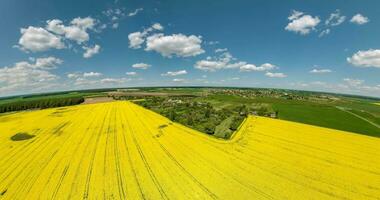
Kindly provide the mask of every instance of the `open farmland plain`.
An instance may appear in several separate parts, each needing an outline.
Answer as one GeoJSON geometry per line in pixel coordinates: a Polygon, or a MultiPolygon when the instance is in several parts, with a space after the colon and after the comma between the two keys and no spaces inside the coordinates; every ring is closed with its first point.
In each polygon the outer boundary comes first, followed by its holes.
{"type": "Polygon", "coordinates": [[[0,199],[380,199],[380,139],[357,134],[269,118],[249,116],[229,141],[217,139],[175,123],[151,111],[126,101],[108,102],[2,115],[0,117],[0,199]],[[19,141],[10,139],[18,133],[31,136],[19,141]]]}

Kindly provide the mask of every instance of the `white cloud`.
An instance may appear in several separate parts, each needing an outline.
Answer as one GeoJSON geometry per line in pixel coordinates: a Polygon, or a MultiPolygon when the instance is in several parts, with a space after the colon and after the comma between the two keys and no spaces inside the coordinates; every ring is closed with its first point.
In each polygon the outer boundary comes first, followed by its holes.
{"type": "Polygon", "coordinates": [[[132,65],[133,68],[142,69],[146,69],[152,66],[150,64],[142,63],[137,63],[132,65]]]}
{"type": "Polygon", "coordinates": [[[40,51],[45,51],[51,49],[61,49],[65,48],[65,46],[60,37],[55,35],[40,27],[36,27],[30,26],[27,28],[21,28],[21,36],[18,43],[19,44],[21,49],[27,51],[37,52],[40,51]]]}
{"type": "Polygon", "coordinates": [[[26,62],[28,61],[17,62],[12,66],[0,68],[0,94],[2,95],[16,93],[21,93],[35,91],[41,91],[44,89],[50,88],[55,85],[55,81],[60,77],[50,72],[51,70],[56,68],[59,65],[64,61],[54,57],[46,57],[44,58],[37,58],[34,63],[26,62]]]}
{"type": "Polygon", "coordinates": [[[275,69],[276,67],[275,65],[268,63],[264,63],[266,64],[263,64],[258,67],[256,65],[252,64],[246,64],[242,66],[240,66],[240,71],[247,71],[245,72],[252,71],[266,71],[275,69]]]}
{"type": "Polygon", "coordinates": [[[339,9],[338,9],[333,13],[331,13],[329,17],[325,22],[326,25],[331,26],[337,26],[344,22],[346,18],[346,16],[342,16],[339,9]]]}
{"type": "Polygon", "coordinates": [[[52,19],[54,20],[50,20],[46,21],[47,25],[46,24],[46,29],[54,33],[59,34],[61,35],[65,33],[65,26],[61,23],[63,23],[61,20],[57,19],[52,19]]]}
{"type": "Polygon", "coordinates": [[[184,79],[180,79],[176,78],[171,81],[176,82],[184,82],[186,80],[184,79]]]}
{"type": "Polygon", "coordinates": [[[292,31],[298,33],[302,34],[300,35],[305,35],[309,34],[312,30],[314,30],[316,26],[320,23],[320,21],[319,17],[316,16],[314,17],[310,15],[305,15],[304,13],[297,11],[294,10],[290,16],[288,18],[290,22],[288,24],[285,28],[285,30],[292,31]]]}
{"type": "Polygon", "coordinates": [[[70,79],[76,79],[80,81],[82,81],[86,79],[87,80],[86,78],[96,78],[101,76],[104,74],[97,72],[86,72],[82,73],[76,72],[75,73],[71,73],[67,74],[67,77],[70,79]]]}
{"type": "Polygon", "coordinates": [[[154,23],[152,26],[153,29],[160,31],[161,31],[165,28],[159,23],[154,23]]]}
{"type": "Polygon", "coordinates": [[[149,33],[155,30],[159,30],[158,31],[165,29],[164,28],[161,24],[157,23],[155,23],[150,27],[141,32],[135,32],[131,33],[128,35],[129,43],[129,47],[134,49],[138,49],[142,47],[141,46],[145,41],[145,40],[149,33]]]}
{"type": "Polygon", "coordinates": [[[206,60],[201,60],[196,62],[194,66],[197,70],[198,69],[205,71],[214,71],[224,69],[238,68],[244,65],[248,65],[247,64],[246,62],[233,62],[236,60],[229,52],[225,52],[223,53],[217,57],[213,58],[209,57],[208,56],[206,60]]]}
{"type": "Polygon", "coordinates": [[[364,80],[354,79],[348,78],[344,78],[343,81],[345,81],[349,86],[356,87],[362,85],[364,82],[364,80]]]}
{"type": "Polygon", "coordinates": [[[138,74],[135,72],[126,72],[126,75],[130,76],[134,76],[138,74]]]}
{"type": "Polygon", "coordinates": [[[163,74],[160,75],[163,76],[175,76],[187,74],[187,71],[185,70],[181,70],[177,71],[173,71],[175,72],[169,71],[163,74]]]}
{"type": "Polygon", "coordinates": [[[143,11],[143,8],[137,8],[139,9],[135,9],[135,11],[128,13],[128,16],[131,17],[136,15],[140,12],[143,11]]]}
{"type": "Polygon", "coordinates": [[[87,86],[94,85],[99,83],[99,80],[92,80],[91,78],[91,80],[81,77],[79,78],[78,78],[74,81],[74,85],[77,86],[83,86],[81,85],[87,86]]]}
{"type": "Polygon", "coordinates": [[[291,14],[288,18],[288,20],[292,21],[297,19],[301,17],[304,13],[296,10],[293,10],[291,14]]]}
{"type": "Polygon", "coordinates": [[[73,79],[78,78],[82,75],[78,73],[69,73],[68,75],[67,73],[67,77],[70,79],[73,79]]]}
{"type": "Polygon", "coordinates": [[[97,77],[102,76],[102,73],[96,72],[85,72],[84,74],[83,72],[83,77],[86,77],[84,78],[89,77],[97,77]]]}
{"type": "Polygon", "coordinates": [[[177,34],[169,35],[165,36],[164,34],[155,34],[148,37],[147,38],[145,51],[155,51],[159,53],[165,57],[172,57],[174,54],[178,57],[186,57],[195,56],[201,54],[205,52],[201,46],[202,40],[200,36],[196,36],[192,35],[188,36],[181,34],[177,34]]]}
{"type": "Polygon", "coordinates": [[[282,73],[276,73],[266,72],[266,74],[264,74],[268,77],[275,78],[284,78],[288,76],[282,73]]]}
{"type": "Polygon", "coordinates": [[[380,68],[380,49],[368,49],[370,50],[363,51],[359,51],[355,53],[355,54],[348,58],[347,59],[348,62],[355,66],[362,67],[375,67],[380,68]]]}
{"type": "Polygon", "coordinates": [[[82,17],[76,17],[78,18],[74,18],[71,22],[71,24],[84,30],[91,29],[93,29],[96,23],[95,24],[95,19],[94,19],[90,17],[80,18],[82,17]]]}
{"type": "Polygon", "coordinates": [[[133,32],[128,35],[129,43],[129,47],[135,49],[141,48],[141,46],[145,41],[145,34],[142,32],[133,32]]]}
{"type": "Polygon", "coordinates": [[[105,84],[121,84],[126,82],[130,80],[131,79],[121,78],[103,78],[105,79],[101,79],[100,82],[100,83],[105,84]]]}
{"type": "Polygon", "coordinates": [[[50,57],[39,58],[35,59],[35,64],[33,65],[29,65],[33,68],[38,69],[55,69],[57,65],[59,65],[63,63],[63,61],[61,59],[53,57],[50,56],[50,57]]]}
{"type": "Polygon", "coordinates": [[[237,59],[232,56],[229,52],[223,49],[222,53],[217,57],[211,58],[213,57],[208,57],[204,60],[197,61],[194,66],[197,70],[198,69],[205,71],[214,71],[224,69],[230,69],[239,68],[241,72],[242,71],[266,71],[271,70],[276,68],[276,66],[272,64],[268,63],[263,64],[259,66],[242,61],[237,61],[237,59]]]}
{"type": "Polygon", "coordinates": [[[229,50],[226,48],[219,48],[215,50],[215,53],[225,52],[229,50]]]}
{"type": "Polygon", "coordinates": [[[72,19],[69,26],[65,26],[62,21],[58,19],[48,20],[47,23],[46,29],[54,33],[59,35],[63,35],[66,38],[75,41],[79,44],[80,44],[89,40],[89,34],[87,31],[90,29],[94,29],[95,23],[96,25],[96,20],[90,17],[83,18],[79,17],[72,19]]]}
{"type": "Polygon", "coordinates": [[[220,43],[219,41],[209,41],[207,42],[206,43],[206,44],[211,45],[216,45],[220,43]]]}
{"type": "Polygon", "coordinates": [[[95,46],[91,47],[84,47],[82,48],[86,51],[83,53],[83,57],[85,58],[89,58],[96,54],[98,54],[100,50],[100,46],[96,44],[95,46]]]}
{"type": "Polygon", "coordinates": [[[350,22],[356,24],[360,25],[368,23],[369,21],[368,17],[366,17],[362,15],[359,13],[355,15],[351,18],[350,22]]]}
{"type": "Polygon", "coordinates": [[[326,29],[320,32],[319,37],[322,37],[329,34],[331,31],[329,28],[326,29]]]}
{"type": "Polygon", "coordinates": [[[329,69],[312,69],[309,73],[321,74],[324,73],[330,73],[333,71],[329,69]]]}

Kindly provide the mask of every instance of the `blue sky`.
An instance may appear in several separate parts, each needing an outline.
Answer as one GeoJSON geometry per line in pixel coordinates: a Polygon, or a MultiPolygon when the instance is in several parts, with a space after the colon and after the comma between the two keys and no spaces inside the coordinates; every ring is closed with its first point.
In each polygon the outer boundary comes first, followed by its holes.
{"type": "Polygon", "coordinates": [[[156,86],[223,86],[268,87],[324,91],[376,96],[380,97],[380,25],[379,1],[231,1],[224,0],[214,1],[129,1],[125,0],[111,1],[86,1],[22,0],[18,1],[2,0],[0,6],[0,96],[41,92],[109,87],[156,86]]]}

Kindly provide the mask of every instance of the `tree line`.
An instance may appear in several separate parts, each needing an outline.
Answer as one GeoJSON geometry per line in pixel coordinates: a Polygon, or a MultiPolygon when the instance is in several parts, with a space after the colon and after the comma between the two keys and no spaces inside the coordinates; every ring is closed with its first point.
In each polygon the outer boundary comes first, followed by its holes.
{"type": "Polygon", "coordinates": [[[40,109],[58,107],[74,105],[84,102],[84,98],[82,97],[65,97],[61,98],[52,98],[36,99],[32,100],[32,99],[16,101],[2,104],[0,104],[0,113],[15,111],[25,110],[32,109],[40,109]]]}

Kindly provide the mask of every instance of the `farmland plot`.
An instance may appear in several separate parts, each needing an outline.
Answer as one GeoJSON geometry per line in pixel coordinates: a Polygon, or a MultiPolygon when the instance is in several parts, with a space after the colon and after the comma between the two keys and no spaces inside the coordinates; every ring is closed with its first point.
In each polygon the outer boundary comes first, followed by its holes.
{"type": "Polygon", "coordinates": [[[279,120],[250,116],[243,124],[231,140],[227,141],[211,137],[170,121],[162,116],[131,103],[118,101],[106,103],[84,105],[4,115],[0,116],[0,199],[380,199],[380,139],[346,132],[279,120]],[[19,140],[10,139],[17,134],[27,135],[19,140]]]}

